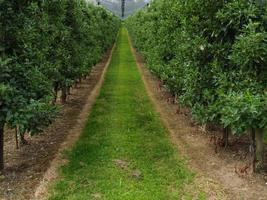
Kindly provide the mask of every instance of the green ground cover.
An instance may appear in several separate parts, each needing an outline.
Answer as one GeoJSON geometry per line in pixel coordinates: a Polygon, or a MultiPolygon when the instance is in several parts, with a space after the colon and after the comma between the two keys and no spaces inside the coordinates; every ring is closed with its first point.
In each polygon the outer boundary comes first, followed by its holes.
{"type": "MultiPolygon", "coordinates": [[[[180,157],[176,149],[171,143],[167,131],[151,103],[147,94],[129,44],[127,31],[123,28],[120,32],[115,50],[114,50],[111,62],[106,75],[104,84],[88,119],[87,124],[81,137],[73,149],[67,152],[69,163],[60,169],[60,179],[52,186],[50,200],[56,200],[69,199],[74,200],[93,199],[120,200],[177,200],[184,196],[184,186],[193,181],[193,174],[185,168],[184,163],[180,157]]],[[[186,195],[189,200],[191,195],[186,195]]]]}

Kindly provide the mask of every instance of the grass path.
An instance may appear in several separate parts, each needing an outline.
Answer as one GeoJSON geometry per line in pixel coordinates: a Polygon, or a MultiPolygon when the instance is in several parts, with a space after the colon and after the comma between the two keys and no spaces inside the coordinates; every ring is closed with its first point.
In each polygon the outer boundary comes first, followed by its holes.
{"type": "MultiPolygon", "coordinates": [[[[179,157],[178,153],[171,143],[167,135],[168,133],[154,109],[147,94],[129,45],[127,31],[122,28],[117,42],[117,46],[113,54],[109,68],[107,72],[104,84],[88,119],[87,124],[80,139],[72,150],[66,153],[70,162],[60,170],[60,178],[51,189],[50,200],[61,200],[65,199],[76,200],[98,199],[109,200],[177,200],[184,196],[184,186],[193,179],[193,175],[184,166],[184,164],[179,157]]],[[[189,200],[191,195],[186,195],[189,200]]]]}

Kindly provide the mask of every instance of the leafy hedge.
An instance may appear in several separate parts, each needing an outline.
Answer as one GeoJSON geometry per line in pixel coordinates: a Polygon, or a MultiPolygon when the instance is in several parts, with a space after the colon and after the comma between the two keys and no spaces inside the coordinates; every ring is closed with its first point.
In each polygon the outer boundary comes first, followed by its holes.
{"type": "Polygon", "coordinates": [[[77,80],[88,74],[92,66],[98,62],[104,53],[115,41],[120,23],[120,20],[112,14],[100,7],[96,7],[88,3],[84,0],[51,0],[47,1],[39,0],[0,0],[0,155],[0,169],[3,168],[2,152],[3,146],[3,128],[6,123],[13,128],[18,128],[20,132],[25,133],[26,131],[32,133],[39,132],[41,128],[49,124],[57,115],[58,111],[58,107],[53,104],[54,99],[57,95],[58,90],[62,90],[63,102],[66,98],[68,87],[72,86],[77,80]]]}
{"type": "Polygon", "coordinates": [[[127,19],[127,26],[135,45],[144,55],[150,69],[162,79],[166,87],[174,94],[179,96],[179,102],[190,108],[194,119],[200,123],[216,122],[231,130],[235,134],[243,134],[247,130],[255,131],[264,129],[267,124],[267,98],[266,94],[267,82],[267,10],[265,1],[253,0],[180,0],[176,1],[170,0],[155,0],[151,5],[127,19]]]}

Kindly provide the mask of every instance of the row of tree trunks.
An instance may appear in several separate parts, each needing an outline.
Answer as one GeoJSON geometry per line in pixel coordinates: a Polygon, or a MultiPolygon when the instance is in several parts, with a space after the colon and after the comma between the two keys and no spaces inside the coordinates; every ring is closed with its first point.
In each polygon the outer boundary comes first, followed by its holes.
{"type": "MultiPolygon", "coordinates": [[[[3,172],[4,168],[4,123],[1,123],[0,121],[0,173],[3,172]]],[[[15,137],[16,147],[18,150],[19,146],[19,139],[21,144],[22,145],[28,144],[27,140],[25,140],[24,136],[25,135],[20,132],[18,126],[15,130],[15,137]]],[[[61,101],[64,105],[65,102],[66,104],[67,96],[71,94],[71,87],[62,87],[61,90],[62,94],[61,95],[61,101]]],[[[59,84],[56,84],[54,87],[54,97],[52,101],[53,104],[55,104],[57,100],[57,97],[59,89],[60,89],[59,84]]],[[[77,84],[82,82],[82,78],[75,81],[75,86],[79,85],[77,84]]],[[[87,78],[85,75],[83,78],[87,78]]]]}
{"type": "MultiPolygon", "coordinates": [[[[252,168],[253,172],[257,172],[263,169],[264,167],[265,162],[264,153],[265,149],[264,148],[264,129],[255,129],[257,130],[252,129],[250,134],[251,136],[251,142],[250,149],[252,160],[252,168]]],[[[223,134],[222,141],[226,149],[229,144],[229,136],[231,131],[228,127],[224,129],[223,134]]]]}
{"type": "MultiPolygon", "coordinates": [[[[57,101],[58,92],[60,89],[61,87],[61,103],[64,104],[65,104],[67,100],[67,96],[71,94],[71,86],[67,86],[59,87],[59,86],[57,83],[54,87],[54,97],[52,102],[54,105],[57,101]]],[[[82,81],[82,79],[86,79],[87,77],[87,75],[85,75],[81,78],[77,79],[74,83],[74,88],[78,88],[78,83],[79,85],[82,81]]]]}

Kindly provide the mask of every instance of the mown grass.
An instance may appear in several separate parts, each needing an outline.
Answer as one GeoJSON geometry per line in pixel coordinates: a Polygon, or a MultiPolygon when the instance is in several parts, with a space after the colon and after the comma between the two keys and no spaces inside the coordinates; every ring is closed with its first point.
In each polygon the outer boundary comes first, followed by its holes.
{"type": "Polygon", "coordinates": [[[175,148],[172,145],[167,135],[168,133],[160,120],[153,107],[146,92],[129,45],[127,31],[122,28],[117,42],[117,46],[115,50],[100,94],[93,108],[83,133],[81,137],[73,149],[68,152],[69,163],[60,170],[60,177],[51,190],[50,200],[61,200],[65,199],[76,200],[98,199],[113,200],[180,200],[186,183],[192,182],[193,174],[186,169],[183,162],[175,148]]]}

